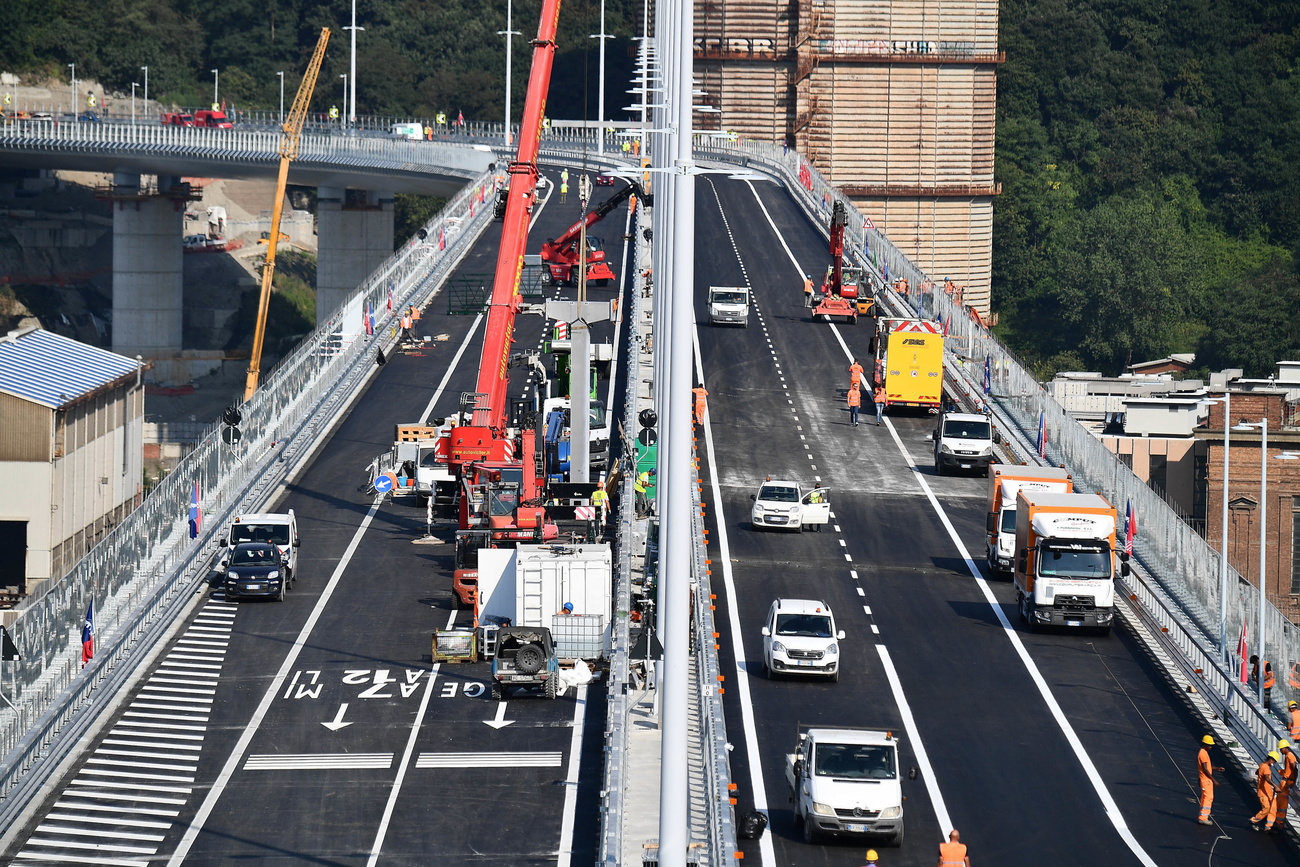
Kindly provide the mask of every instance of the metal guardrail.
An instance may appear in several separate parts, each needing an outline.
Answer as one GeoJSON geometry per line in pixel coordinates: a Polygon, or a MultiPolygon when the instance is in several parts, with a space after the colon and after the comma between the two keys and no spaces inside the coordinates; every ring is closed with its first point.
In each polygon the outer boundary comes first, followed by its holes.
{"type": "MultiPolygon", "coordinates": [[[[0,150],[135,156],[145,156],[198,159],[219,163],[257,163],[278,164],[282,133],[275,129],[224,129],[192,128],[147,124],[99,123],[56,123],[51,121],[0,123],[0,150]]],[[[467,135],[451,137],[444,141],[412,141],[391,136],[351,135],[326,131],[304,132],[299,142],[298,165],[315,164],[461,177],[468,181],[479,175],[482,143],[467,135]]]]}
{"type": "Polygon", "coordinates": [[[60,761],[124,682],[178,609],[178,602],[204,579],[218,529],[238,510],[265,501],[296,464],[310,455],[325,429],[373,370],[374,352],[395,330],[385,304],[391,289],[398,312],[407,304],[427,302],[490,220],[490,208],[482,205],[495,178],[485,175],[457,195],[426,227],[428,238],[442,238],[444,225],[459,228],[444,244],[411,242],[388,259],[330,318],[266,376],[258,393],[242,407],[244,438],[237,450],[222,444],[215,423],[190,455],[125,519],[67,574],[44,584],[25,601],[9,630],[23,658],[6,664],[0,686],[11,703],[0,710],[0,827],[7,827],[45,777],[60,761]],[[95,599],[96,657],[81,670],[81,624],[91,598],[95,599]],[[188,537],[188,509],[196,485],[206,520],[197,539],[188,537]],[[365,336],[359,317],[345,327],[344,314],[368,304],[376,311],[375,335],[365,336]]]}

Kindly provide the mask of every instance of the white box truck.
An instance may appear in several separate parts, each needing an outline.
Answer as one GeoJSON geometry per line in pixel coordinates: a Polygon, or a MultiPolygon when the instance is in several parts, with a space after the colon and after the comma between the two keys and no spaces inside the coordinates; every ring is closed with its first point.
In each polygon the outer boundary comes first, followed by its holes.
{"type": "Polygon", "coordinates": [[[1073,492],[1072,476],[1067,470],[1057,467],[1022,466],[1003,464],[993,464],[988,471],[989,484],[986,514],[986,560],[991,575],[1004,574],[1010,576],[1014,564],[1017,515],[1017,495],[1021,489],[1065,493],[1073,492]]]}

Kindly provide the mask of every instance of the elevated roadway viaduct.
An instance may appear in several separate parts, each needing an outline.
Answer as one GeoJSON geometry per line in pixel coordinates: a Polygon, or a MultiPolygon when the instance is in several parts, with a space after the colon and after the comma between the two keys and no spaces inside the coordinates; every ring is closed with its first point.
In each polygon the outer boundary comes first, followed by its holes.
{"type": "MultiPolygon", "coordinates": [[[[114,205],[113,350],[129,357],[140,355],[155,362],[154,376],[163,381],[192,379],[182,355],[182,243],[184,203],[198,195],[180,181],[188,176],[272,180],[277,177],[281,136],[278,130],[180,128],[151,124],[26,122],[0,125],[0,167],[88,171],[112,174],[112,185],[100,193],[114,205]],[[141,186],[143,176],[157,176],[157,182],[141,186]]],[[[290,183],[318,188],[317,322],[325,322],[344,299],[394,250],[393,193],[451,196],[496,160],[489,145],[403,140],[387,135],[304,132],[290,170],[290,183]]]]}
{"type": "MultiPolygon", "coordinates": [[[[881,864],[931,865],[944,828],[960,827],[975,859],[1003,864],[1294,864],[1298,856],[1289,838],[1250,833],[1254,799],[1240,768],[1230,768],[1215,802],[1216,827],[1197,826],[1192,761],[1203,725],[1133,634],[1028,633],[1015,626],[1009,586],[986,581],[969,558],[983,535],[983,480],[932,476],[928,417],[890,416],[883,427],[847,427],[842,394],[850,355],[866,353],[869,327],[815,325],[801,305],[799,276],[825,264],[825,238],[779,186],[713,178],[701,181],[697,204],[696,286],[750,284],[757,306],[750,329],[697,328],[698,358],[710,401],[702,464],[727,692],[725,702],[739,810],[767,810],[772,824],[764,839],[744,843],[747,864],[860,865],[868,841],[802,841],[786,800],[783,765],[800,723],[884,727],[898,733],[916,780],[905,780],[907,835],[900,849],[881,849],[881,864]],[[845,631],[843,676],[838,684],[766,679],[758,666],[762,614],[775,596],[818,597],[833,607],[845,631]],[[822,482],[831,492],[833,524],[822,534],[755,533],[748,524],[749,495],[768,474],[822,482]]],[[[480,325],[473,317],[447,317],[435,298],[421,330],[448,336],[425,355],[393,357],[278,505],[297,510],[305,539],[301,581],[284,604],[230,603],[205,593],[110,724],[92,739],[2,854],[11,864],[568,864],[594,861],[603,707],[599,684],[579,700],[509,701],[501,718],[481,690],[483,666],[433,667],[426,652],[428,632],[458,616],[450,607],[450,551],[408,544],[422,530],[422,514],[397,502],[375,509],[353,492],[370,457],[387,446],[392,426],[428,406],[439,415],[473,384],[480,325]]],[[[552,202],[533,229],[536,239],[554,234],[577,216],[552,202]]],[[[497,239],[489,229],[460,271],[489,273],[497,239]]],[[[525,349],[540,338],[541,323],[525,319],[516,340],[525,349]]]]}

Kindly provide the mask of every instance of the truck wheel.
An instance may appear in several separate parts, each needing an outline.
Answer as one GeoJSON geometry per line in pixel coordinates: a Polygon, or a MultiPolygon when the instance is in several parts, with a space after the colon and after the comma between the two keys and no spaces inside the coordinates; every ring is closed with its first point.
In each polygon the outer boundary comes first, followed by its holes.
{"type": "Polygon", "coordinates": [[[543,268],[540,279],[543,284],[548,285],[553,284],[554,279],[549,267],[549,266],[543,268]]]}
{"type": "Polygon", "coordinates": [[[811,844],[815,843],[818,836],[813,822],[805,816],[802,825],[802,839],[805,844],[811,844]]]}
{"type": "Polygon", "coordinates": [[[521,674],[535,674],[542,668],[545,661],[545,652],[542,647],[534,643],[530,643],[519,647],[515,655],[515,667],[521,674]]]}
{"type": "Polygon", "coordinates": [[[558,692],[558,677],[553,673],[547,680],[545,686],[545,697],[553,700],[557,698],[558,692]]]}
{"type": "Polygon", "coordinates": [[[940,476],[944,475],[943,464],[941,460],[936,459],[934,466],[936,476],[940,476]]]}
{"type": "Polygon", "coordinates": [[[905,834],[905,826],[900,825],[896,833],[887,841],[887,845],[892,848],[898,848],[902,846],[905,834]]]}
{"type": "Polygon", "coordinates": [[[491,696],[493,700],[498,701],[503,700],[503,686],[499,683],[493,683],[491,687],[491,696]]]}
{"type": "Polygon", "coordinates": [[[829,677],[830,682],[834,683],[838,683],[840,679],[840,674],[838,665],[836,669],[829,677]]]}

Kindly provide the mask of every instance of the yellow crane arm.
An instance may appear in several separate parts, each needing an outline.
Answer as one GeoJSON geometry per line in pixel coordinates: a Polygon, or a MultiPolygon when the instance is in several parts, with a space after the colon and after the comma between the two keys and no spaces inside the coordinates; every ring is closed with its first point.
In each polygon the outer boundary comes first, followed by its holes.
{"type": "Polygon", "coordinates": [[[275,260],[280,233],[283,201],[286,189],[289,163],[298,156],[298,143],[330,35],[329,28],[323,28],[309,65],[298,90],[284,126],[280,149],[280,162],[272,215],[271,227],[262,274],[258,313],[244,396],[244,402],[248,401],[257,390],[260,376],[260,365],[275,267],[275,260]]]}

